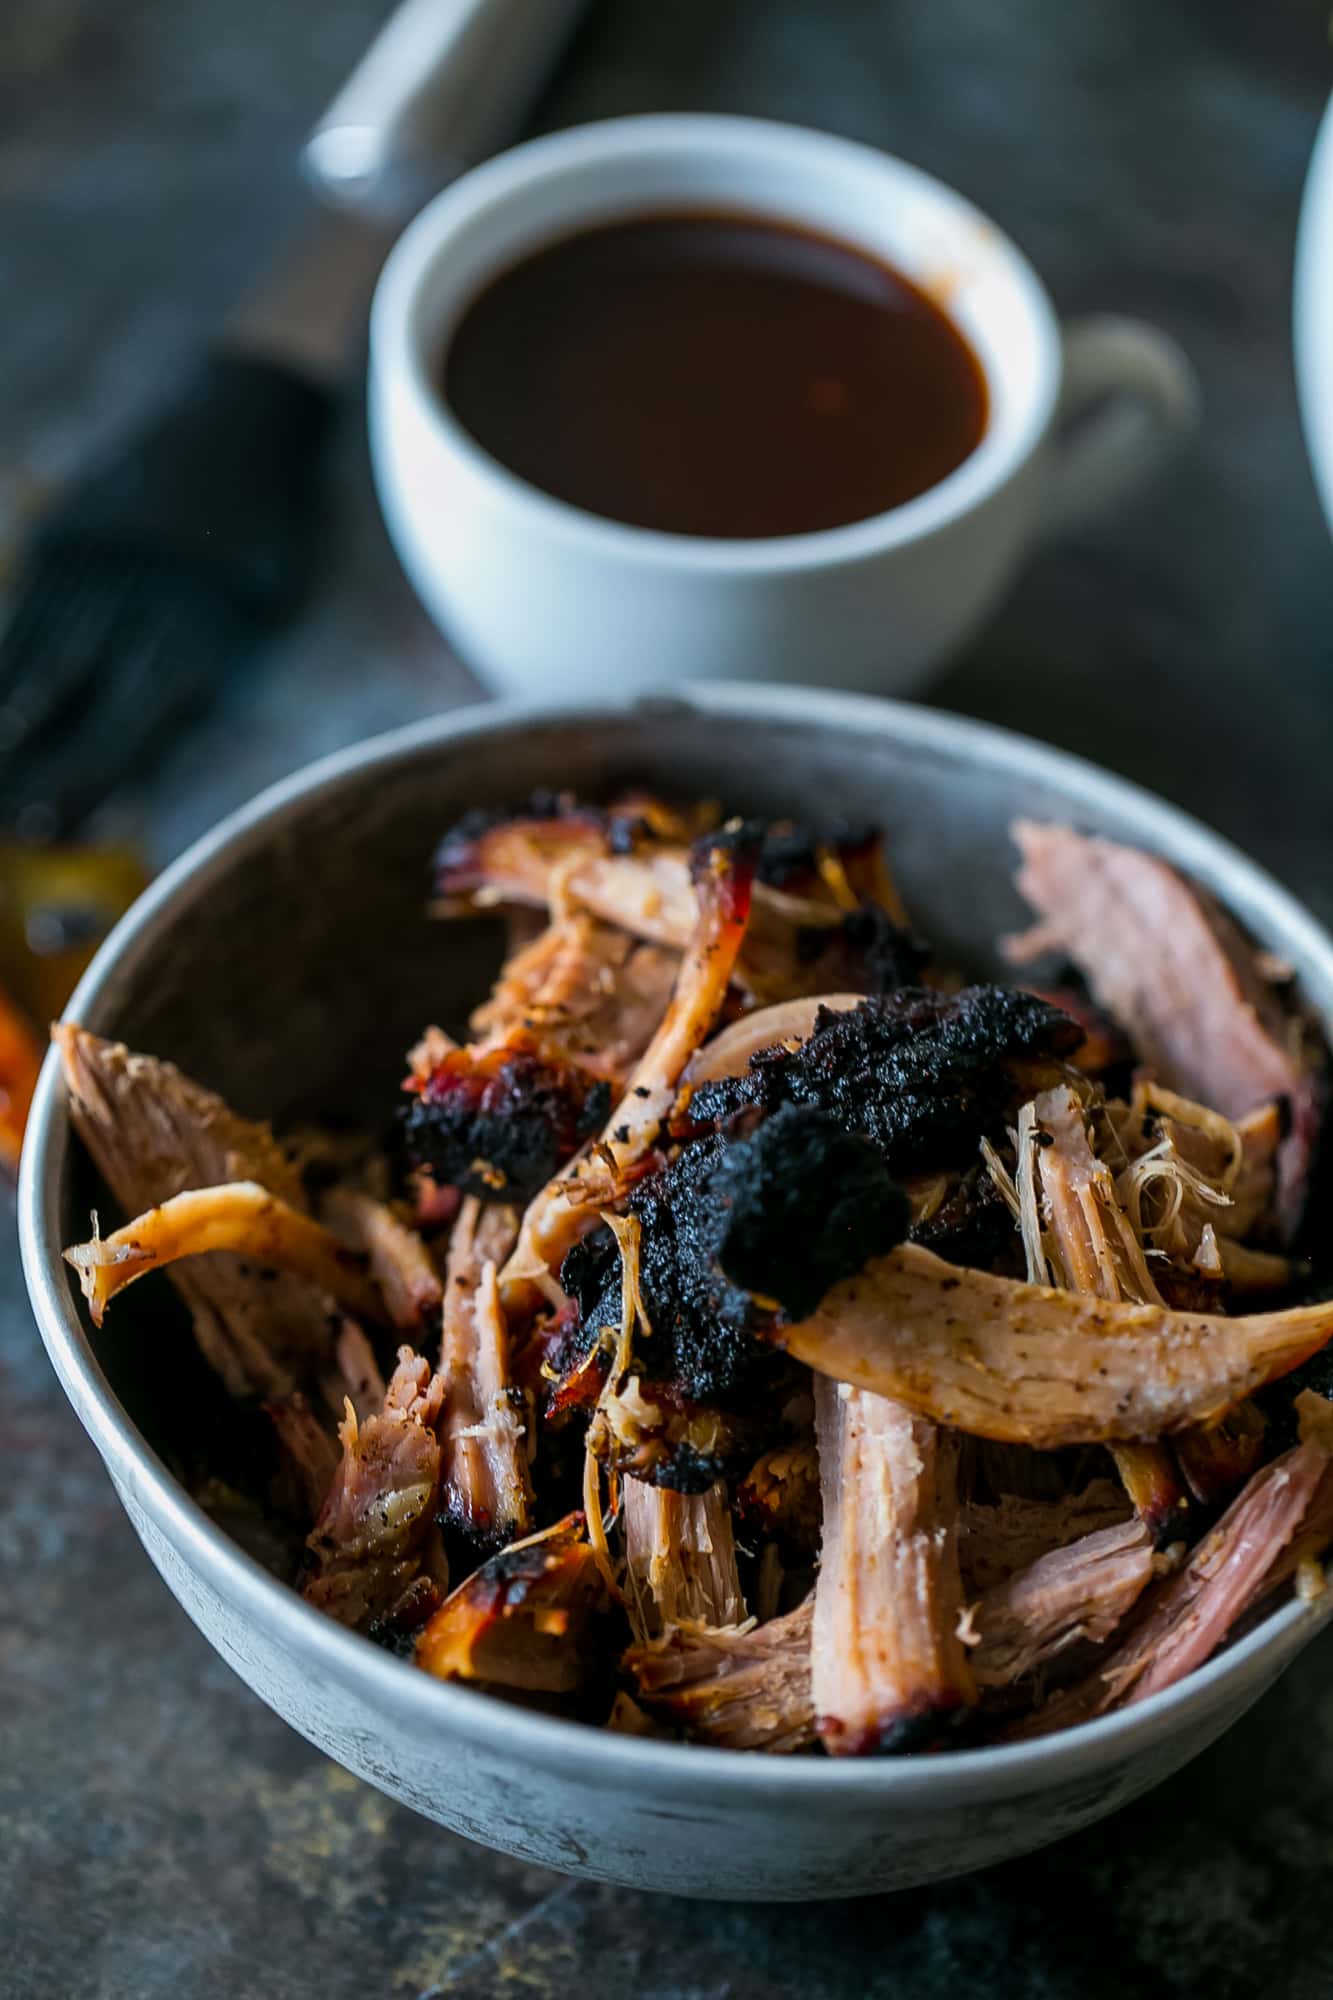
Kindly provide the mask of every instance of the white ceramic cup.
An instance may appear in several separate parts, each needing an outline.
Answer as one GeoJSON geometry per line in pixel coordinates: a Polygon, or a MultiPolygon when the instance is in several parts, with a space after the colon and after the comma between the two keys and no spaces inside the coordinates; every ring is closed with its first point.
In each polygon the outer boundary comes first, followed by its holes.
{"type": "Polygon", "coordinates": [[[785,680],[895,692],[911,687],[973,632],[1036,537],[1114,506],[1194,424],[1197,401],[1193,371],[1168,336],[1129,319],[1094,319],[1060,329],[1048,296],[1020,251],[971,204],[922,172],[868,147],[811,131],[742,118],[674,114],[610,120],[525,144],[470,173],[423,210],[391,253],[378,288],[371,323],[370,422],[376,478],[393,542],[427,608],[462,655],[498,690],[565,698],[711,678],[785,680]],[[438,389],[443,353],[459,318],[486,283],[539,246],[599,222],[689,208],[780,218],[832,235],[889,261],[947,307],[976,352],[987,377],[990,407],[985,436],[967,459],[931,489],[881,515],[822,532],[747,541],[694,537],[617,524],[546,495],[490,457],[453,417],[438,389]]]}

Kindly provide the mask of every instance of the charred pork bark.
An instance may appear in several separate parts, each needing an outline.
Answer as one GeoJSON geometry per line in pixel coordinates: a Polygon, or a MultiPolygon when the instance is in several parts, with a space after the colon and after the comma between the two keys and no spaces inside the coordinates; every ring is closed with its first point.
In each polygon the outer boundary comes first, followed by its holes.
{"type": "Polygon", "coordinates": [[[415,1647],[415,1664],[438,1678],[477,1681],[507,1689],[538,1693],[571,1694],[601,1676],[601,1648],[594,1643],[596,1622],[610,1609],[606,1589],[593,1552],[584,1536],[583,1516],[577,1513],[491,1557],[452,1593],[421,1631],[415,1647]]]}
{"type": "Polygon", "coordinates": [[[1298,1220],[1318,1124],[1322,1090],[1311,1059],[1306,1024],[1283,1005],[1236,926],[1208,897],[1156,856],[1103,839],[1083,837],[1068,827],[1019,820],[1012,829],[1022,857],[1017,886],[1039,916],[1036,928],[1010,943],[1011,956],[1023,963],[1055,948],[1075,961],[1090,985],[1164,1084],[1235,1119],[1274,1098],[1287,1102],[1291,1124],[1279,1163],[1279,1207],[1288,1233],[1298,1220]]]}
{"type": "MultiPolygon", "coordinates": [[[[339,1433],[343,1453],[333,1483],[307,1545],[307,1570],[302,1582],[303,1597],[341,1623],[360,1630],[393,1615],[425,1571],[427,1584],[441,1587],[445,1578],[439,1551],[431,1546],[441,1453],[436,1432],[444,1385],[425,1360],[403,1347],[381,1411],[361,1424],[349,1406],[339,1433]]],[[[430,1591],[417,1599],[424,1609],[430,1591]]]]}
{"type": "Polygon", "coordinates": [[[1333,1339],[1333,1302],[1235,1318],[1098,1300],[948,1265],[917,1245],[903,1244],[833,1288],[808,1320],[772,1330],[787,1352],[818,1372],[898,1400],[937,1421],[979,1436],[1051,1449],[1070,1444],[1155,1439],[1216,1418],[1264,1384],[1286,1374],[1333,1339]]]}
{"type": "Polygon", "coordinates": [[[492,1048],[456,1047],[441,1051],[422,1079],[409,1078],[410,1101],[402,1119],[407,1156],[436,1180],[485,1199],[523,1201],[536,1192],[602,1123],[611,1103],[610,1085],[572,1066],[548,1059],[530,1036],[515,1036],[492,1048]]]}
{"type": "Polygon", "coordinates": [[[531,1499],[522,1397],[512,1380],[507,1329],[499,1299],[497,1269],[517,1235],[517,1218],[511,1209],[482,1205],[470,1197],[464,1204],[451,1239],[446,1277],[440,1369],[446,1392],[440,1428],[442,1458],[440,1488],[441,1522],[447,1535],[460,1536],[473,1550],[491,1551],[528,1531],[531,1499]]]}
{"type": "MultiPolygon", "coordinates": [[[[73,1124],[123,1212],[134,1217],[186,1191],[241,1179],[259,1182],[295,1210],[306,1206],[300,1175],[265,1123],[240,1118],[217,1096],[182,1074],[175,1066],[131,1051],[66,1022],[52,1030],[65,1073],[73,1124]]],[[[281,1399],[300,1387],[328,1358],[332,1338],[327,1303],[299,1277],[261,1272],[243,1256],[218,1255],[171,1269],[170,1279],[191,1314],[200,1350],[233,1394],[281,1399]]]]}
{"type": "Polygon", "coordinates": [[[686,1623],[726,1626],[742,1623],[747,1615],[737,1567],[726,1487],[717,1482],[703,1494],[693,1495],[670,1491],[628,1477],[622,1484],[621,1505],[625,1540],[626,1594],[635,1635],[641,1639],[659,1635],[663,1628],[686,1623]]]}
{"type": "Polygon", "coordinates": [[[1077,1025],[1031,994],[982,985],[949,996],[929,989],[908,990],[842,1011],[818,1014],[811,1034],[796,1046],[757,1052],[744,1076],[719,1078],[695,1089],[685,1115],[691,1130],[722,1127],[744,1114],[768,1115],[785,1104],[820,1110],[871,1141],[891,1172],[903,1175],[972,1164],[982,1135],[1004,1137],[1005,1122],[1031,1073],[1050,1070],[1080,1039],[1077,1025]]]}
{"type": "MultiPolygon", "coordinates": [[[[446,912],[500,902],[582,908],[602,921],[667,949],[684,950],[698,918],[688,850],[692,831],[655,806],[636,814],[602,813],[567,800],[562,812],[539,800],[542,810],[467,824],[441,847],[436,883],[446,912]]],[[[836,826],[823,833],[785,821],[749,823],[758,852],[754,923],[735,974],[755,1004],[846,983],[863,992],[886,992],[918,981],[928,952],[907,928],[873,829],[836,826]]]]}
{"type": "MultiPolygon", "coordinates": [[[[648,1332],[636,1335],[632,1369],[647,1400],[672,1409],[754,1407],[771,1369],[752,1335],[770,1327],[777,1313],[810,1313],[839,1278],[849,1276],[906,1234],[910,1205],[890,1175],[895,1162],[920,1172],[942,1161],[974,1160],[978,1138],[989,1128],[1002,1130],[1019,1084],[1063,1047],[1078,1029],[1031,996],[973,988],[955,997],[913,991],[843,1010],[772,1009],[768,1024],[784,1036],[776,1047],[749,1054],[745,1070],[734,1073],[749,1045],[731,1030],[699,1060],[689,1099],[674,1126],[685,1142],[670,1163],[631,1186],[619,1206],[641,1226],[641,1286],[648,1332]]],[[[565,1374],[583,1369],[606,1329],[622,1319],[619,1260],[608,1233],[584,1241],[562,1266],[562,1285],[579,1305],[581,1337],[570,1339],[565,1374]]],[[[699,1467],[666,1450],[653,1476],[663,1484],[710,1483],[723,1463],[699,1467]]]]}
{"type": "Polygon", "coordinates": [[[963,1607],[957,1548],[957,1502],[953,1443],[938,1430],[898,1404],[821,1380],[816,1383],[816,1415],[823,1496],[823,1542],[812,1625],[812,1689],[820,1736],[833,1755],[863,1754],[925,1747],[938,1741],[958,1711],[976,1701],[975,1687],[958,1634],[963,1607]]]}
{"type": "MultiPolygon", "coordinates": [[[[783,1374],[772,1349],[752,1337],[772,1317],[774,1293],[817,1302],[837,1271],[859,1270],[874,1248],[897,1239],[906,1227],[906,1204],[872,1146],[817,1112],[786,1106],[745,1139],[710,1137],[686,1147],[669,1166],[637,1183],[621,1206],[640,1231],[639,1285],[644,1309],[623,1372],[638,1382],[637,1407],[661,1412],[655,1482],[695,1490],[707,1486],[728,1464],[727,1454],[755,1445],[753,1413],[775,1410],[783,1374]],[[696,1436],[673,1419],[735,1413],[742,1423],[700,1461],[696,1436]],[[762,1279],[763,1304],[730,1274],[735,1271],[762,1279]]],[[[604,1337],[623,1317],[621,1262],[610,1230],[601,1230],[576,1247],[562,1266],[562,1284],[579,1306],[579,1323],[565,1357],[565,1379],[584,1367],[604,1337]]],[[[614,1462],[621,1471],[639,1470],[650,1417],[637,1423],[614,1462]]]]}
{"type": "Polygon", "coordinates": [[[632,1063],[642,1054],[665,1013],[675,975],[676,955],[635,941],[611,927],[578,913],[561,917],[505,967],[488,1002],[473,1016],[474,1043],[457,1047],[437,1029],[430,1030],[413,1053],[404,1128],[407,1155],[438,1182],[456,1185],[483,1199],[526,1200],[554,1175],[603,1123],[632,1063]]]}

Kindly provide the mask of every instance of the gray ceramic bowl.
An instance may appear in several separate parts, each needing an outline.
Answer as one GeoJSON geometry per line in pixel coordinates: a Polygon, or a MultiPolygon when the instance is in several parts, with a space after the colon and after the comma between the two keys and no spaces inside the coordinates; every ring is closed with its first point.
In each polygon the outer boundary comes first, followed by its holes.
{"type": "MultiPolygon", "coordinates": [[[[382,1111],[394,1096],[405,1046],[427,1018],[457,1024],[485,987],[497,945],[485,928],[432,926],[423,916],[427,860],[438,832],[462,810],[556,783],[594,794],[629,777],[769,810],[871,817],[883,824],[905,893],[945,949],[984,971],[997,933],[1019,921],[1006,828],[1013,813],[1065,816],[1155,848],[1212,887],[1264,943],[1297,966],[1307,996],[1333,1031],[1333,941],[1266,876],[1204,829],[1124,783],[1027,741],[937,714],[851,697],[746,686],[582,714],[486,707],[417,726],[341,754],[275,788],[194,847],[154,885],[103,946],[70,1008],[87,1026],[173,1058],[252,1112],[382,1111]]],[[[84,1232],[94,1187],[71,1139],[60,1076],[49,1060],[39,1086],[22,1174],[21,1231],[28,1284],[50,1357],[153,1562],[208,1640],[260,1697],[340,1764],[453,1830],[545,1866],[643,1887],[714,1897],[820,1898],[917,1884],[1016,1855],[1081,1827],[1145,1791],[1206,1747],[1266,1689],[1333,1610],[1333,1592],[1309,1608],[1292,1603],[1184,1684],[1139,1706],[1044,1742],[909,1761],[782,1760],[611,1736],[433,1681],[324,1619],[256,1565],[199,1511],[162,1463],[188,1413],[151,1400],[153,1321],[137,1290],[116,1306],[104,1335],[91,1336],[58,1251],[84,1232]]]]}

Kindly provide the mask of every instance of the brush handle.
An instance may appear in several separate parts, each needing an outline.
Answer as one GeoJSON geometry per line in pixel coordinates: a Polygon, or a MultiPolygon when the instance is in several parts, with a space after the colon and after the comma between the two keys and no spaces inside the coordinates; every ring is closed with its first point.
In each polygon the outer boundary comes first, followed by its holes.
{"type": "Polygon", "coordinates": [[[587,0],[403,0],[309,137],[303,152],[303,167],[321,197],[341,208],[401,222],[451,177],[514,139],[587,0]]]}

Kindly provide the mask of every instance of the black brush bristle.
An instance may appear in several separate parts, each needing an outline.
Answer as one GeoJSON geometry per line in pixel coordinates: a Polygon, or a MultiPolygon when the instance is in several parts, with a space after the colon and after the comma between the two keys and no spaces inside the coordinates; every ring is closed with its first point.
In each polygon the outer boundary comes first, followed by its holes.
{"type": "Polygon", "coordinates": [[[308,591],[319,524],[323,453],[335,407],[331,393],[279,364],[233,354],[203,356],[147,425],[66,494],[34,539],[0,649],[0,818],[53,833],[69,832],[129,775],[140,775],[168,745],[174,725],[204,705],[268,635],[292,615],[308,591]]]}

